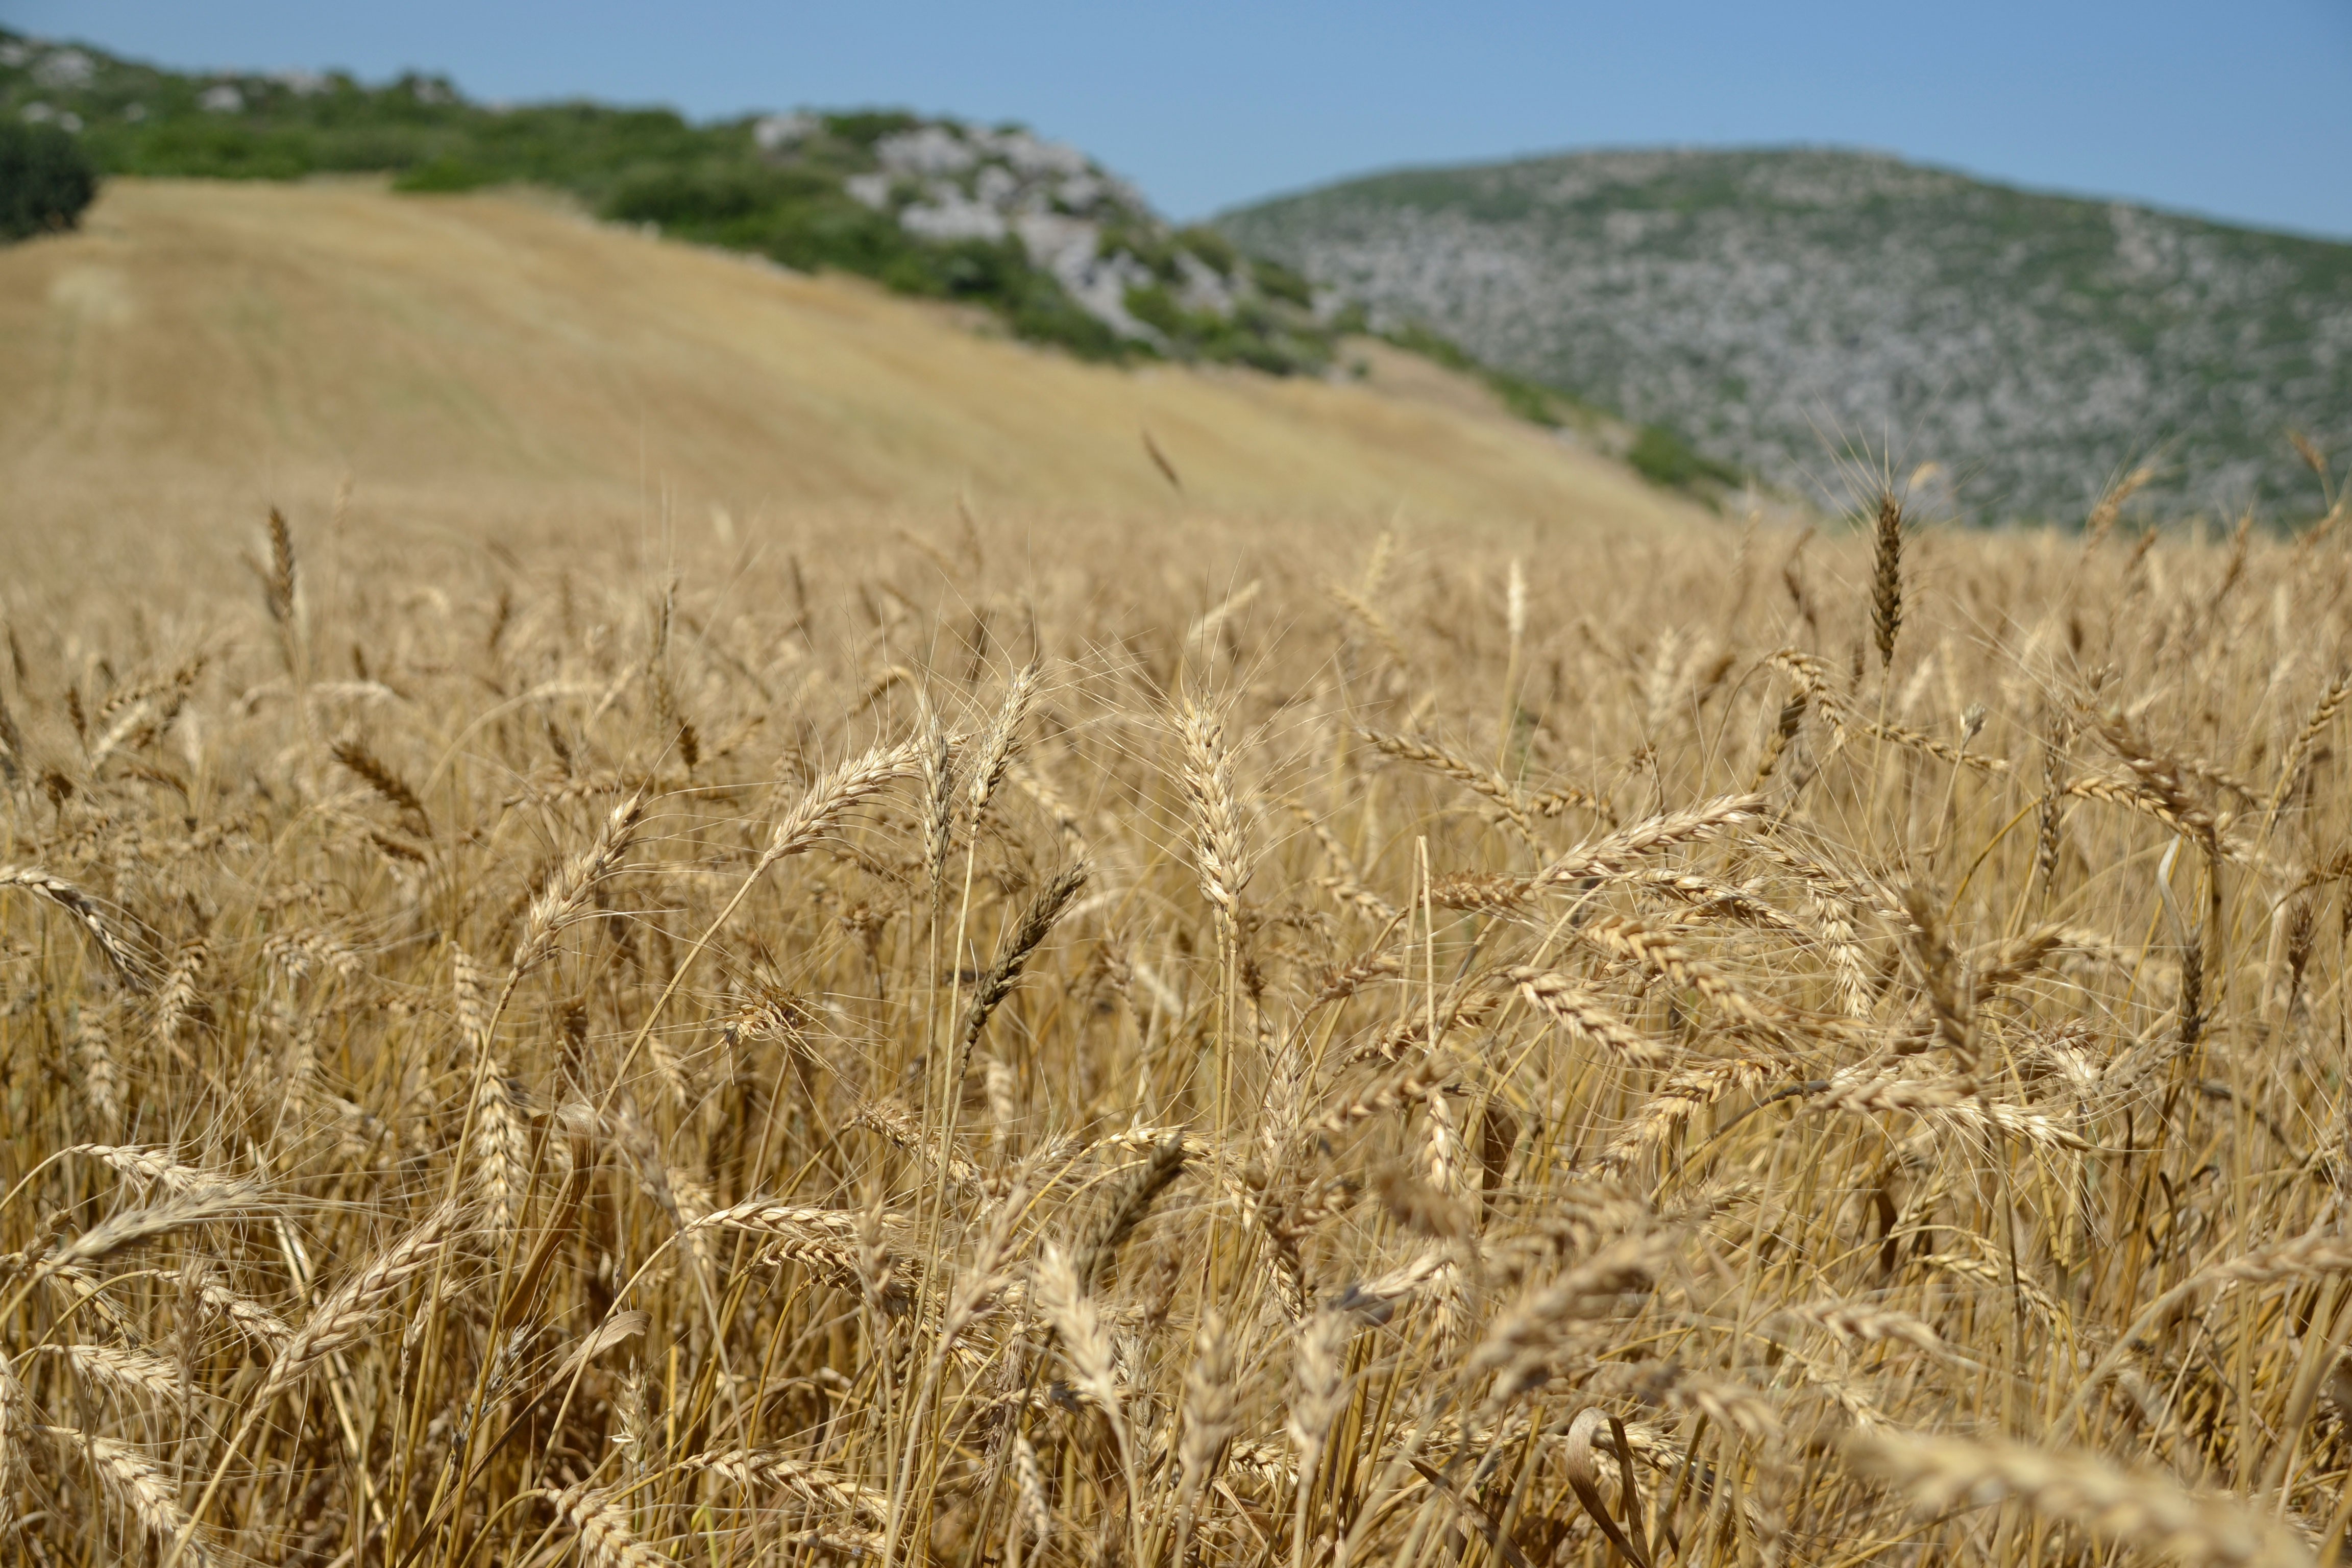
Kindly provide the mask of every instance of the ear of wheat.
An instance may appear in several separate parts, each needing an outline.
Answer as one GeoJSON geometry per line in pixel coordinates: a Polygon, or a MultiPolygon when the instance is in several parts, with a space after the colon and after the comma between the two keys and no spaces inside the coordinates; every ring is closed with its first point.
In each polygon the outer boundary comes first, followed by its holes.
{"type": "Polygon", "coordinates": [[[1185,759],[1184,781],[1194,811],[1197,860],[1202,889],[1212,904],[1228,922],[1238,914],[1241,894],[1249,879],[1248,859],[1242,836],[1231,758],[1224,743],[1222,722],[1215,715],[1188,700],[1180,713],[1185,759]]]}
{"type": "Polygon", "coordinates": [[[112,930],[99,910],[95,902],[71,882],[35,867],[0,866],[0,888],[16,887],[57,905],[81,926],[121,977],[142,990],[152,983],[152,966],[129,942],[112,930]]]}
{"type": "Polygon", "coordinates": [[[1874,509],[1874,556],[1872,601],[1872,626],[1874,639],[1883,668],[1891,666],[1903,614],[1902,553],[1905,522],[1902,502],[1891,489],[1880,491],[1874,509]]]}
{"type": "Polygon", "coordinates": [[[103,1490],[159,1544],[178,1543],[180,1560],[207,1565],[221,1561],[209,1533],[196,1529],[177,1500],[177,1488],[164,1471],[127,1443],[54,1425],[40,1429],[48,1436],[82,1453],[103,1490]]]}
{"type": "Polygon", "coordinates": [[[2170,1479],[2124,1470],[2097,1458],[2022,1446],[1887,1432],[1863,1440],[1853,1450],[1857,1468],[1898,1488],[1919,1507],[1932,1510],[2013,1497],[2036,1510],[2071,1520],[2097,1534],[2164,1552],[2184,1562],[2291,1567],[2315,1562],[2311,1550],[2277,1522],[2243,1507],[2189,1493],[2170,1479]]]}
{"type": "Polygon", "coordinates": [[[437,1263],[443,1250],[457,1233],[461,1212],[456,1205],[446,1204],[430,1214],[315,1307],[308,1319],[278,1351],[256,1398],[262,1405],[337,1352],[362,1342],[380,1316],[389,1310],[404,1289],[437,1263]]]}
{"type": "Polygon", "coordinates": [[[601,1568],[676,1568],[671,1560],[636,1538],[630,1527],[630,1515],[626,1503],[602,1491],[583,1485],[543,1492],[559,1518],[577,1534],[584,1556],[601,1568]]]}

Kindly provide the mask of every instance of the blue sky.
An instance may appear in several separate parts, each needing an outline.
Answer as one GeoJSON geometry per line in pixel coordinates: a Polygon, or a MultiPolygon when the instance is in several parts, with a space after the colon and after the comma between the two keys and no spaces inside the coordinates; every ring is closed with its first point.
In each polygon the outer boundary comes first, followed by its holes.
{"type": "Polygon", "coordinates": [[[810,5],[789,0],[674,0],[658,6],[603,0],[411,0],[369,6],[284,0],[0,0],[0,24],[187,68],[347,68],[376,79],[412,67],[446,71],[471,95],[515,100],[565,96],[673,104],[700,117],[761,108],[887,103],[986,120],[1016,119],[1087,148],[1179,218],[1370,169],[1600,145],[1822,142],[1878,149],[2036,187],[2129,198],[2262,225],[2352,238],[2352,0],[2168,0],[1914,5],[1697,0],[1643,5],[1198,0],[1143,6],[1021,0],[988,5],[908,0],[810,5]]]}

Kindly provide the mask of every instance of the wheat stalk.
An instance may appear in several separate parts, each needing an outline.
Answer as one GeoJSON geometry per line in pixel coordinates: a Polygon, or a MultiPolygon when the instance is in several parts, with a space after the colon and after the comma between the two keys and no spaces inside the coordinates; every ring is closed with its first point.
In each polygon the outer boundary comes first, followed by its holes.
{"type": "Polygon", "coordinates": [[[612,870],[625,854],[641,821],[645,805],[643,792],[632,792],[611,810],[588,845],[566,859],[557,872],[530,901],[499,1003],[490,1009],[494,1019],[522,978],[551,954],[562,927],[576,915],[596,883],[612,870]]]}
{"type": "Polygon", "coordinates": [[[1848,1452],[1855,1469],[1900,1489],[1922,1510],[1938,1510],[2014,1498],[2031,1509],[2070,1520],[2094,1533],[2192,1563],[2225,1563],[2288,1568],[2315,1561],[2309,1548],[2284,1527],[2232,1500],[2195,1495],[2169,1479],[2123,1469],[2095,1455],[2051,1451],[2019,1444],[1884,1432],[1856,1440],[1848,1452]]]}
{"type": "Polygon", "coordinates": [[[1249,859],[1241,831],[1231,756],[1224,743],[1221,719],[1187,699],[1181,708],[1180,720],[1184,749],[1183,781],[1192,806],[1195,829],[1194,847],[1201,885],[1204,895],[1228,925],[1238,917],[1242,891],[1250,878],[1249,859]]]}
{"type": "Polygon", "coordinates": [[[1031,957],[1086,882],[1090,871],[1082,862],[1061,869],[1040,889],[1003,940],[992,963],[979,978],[959,1033],[953,1082],[960,1085],[969,1068],[970,1057],[992,1016],[1018,983],[1031,957]]]}
{"type": "Polygon", "coordinates": [[[974,761],[966,793],[966,809],[971,819],[977,824],[997,791],[1019,743],[1019,732],[1034,699],[1043,670],[1034,660],[1015,673],[974,761]]]}
{"type": "Polygon", "coordinates": [[[559,1490],[549,1489],[541,1492],[551,1504],[560,1519],[572,1529],[580,1541],[583,1556],[603,1568],[676,1568],[671,1560],[636,1538],[633,1531],[627,1504],[600,1489],[583,1484],[559,1490]]]}
{"type": "Polygon", "coordinates": [[[1181,1137],[1176,1134],[1150,1147],[1149,1157],[1109,1194],[1097,1217],[1075,1238],[1071,1250],[1075,1273],[1083,1289],[1093,1289],[1163,1193],[1182,1173],[1189,1154],[1181,1137]]]}
{"type": "Polygon", "coordinates": [[[431,821],[415,790],[389,764],[371,750],[360,737],[352,735],[336,740],[330,748],[336,761],[367,784],[377,795],[402,814],[404,829],[420,839],[432,837],[431,821]]]}
{"type": "Polygon", "coordinates": [[[1189,1521],[1238,1426],[1234,1349],[1222,1315],[1211,1308],[1203,1313],[1194,1331],[1192,1358],[1186,1369],[1183,1386],[1183,1432],[1178,1453],[1180,1468],[1179,1506],[1189,1521]]]}
{"type": "Polygon", "coordinates": [[[18,887],[58,906],[82,926],[117,973],[136,989],[146,990],[153,980],[149,963],[131,944],[110,927],[92,900],[70,881],[37,868],[0,865],[0,887],[18,887]]]}
{"type": "Polygon", "coordinates": [[[257,1347],[274,1355],[292,1336],[292,1330],[273,1312],[249,1298],[238,1293],[215,1273],[197,1264],[184,1268],[184,1277],[192,1283],[200,1301],[253,1340],[257,1347]]]}
{"type": "Polygon", "coordinates": [[[1123,1397],[1118,1381],[1114,1352],[1097,1309],[1068,1253],[1058,1245],[1047,1244],[1036,1260],[1031,1296],[1047,1324],[1053,1327],[1062,1352],[1076,1375],[1076,1388],[1109,1417],[1115,1428],[1124,1431],[1123,1397]]]}
{"type": "Polygon", "coordinates": [[[445,1247],[458,1233],[462,1212],[457,1205],[444,1203],[320,1302],[278,1352],[255,1398],[261,1408],[331,1356],[362,1342],[376,1320],[389,1310],[405,1288],[436,1265],[445,1247]]]}
{"type": "Polygon", "coordinates": [[[160,1185],[167,1194],[184,1196],[242,1188],[243,1183],[234,1175],[180,1162],[167,1152],[144,1147],[85,1143],[68,1147],[66,1153],[91,1158],[143,1184],[160,1185]]]}
{"type": "Polygon", "coordinates": [[[1505,976],[1531,1005],[1560,1023],[1575,1036],[1596,1043],[1630,1066],[1654,1066],[1667,1060],[1675,1054],[1670,1047],[1646,1037],[1601,1004],[1591,991],[1562,975],[1525,966],[1517,966],[1505,972],[1505,976]]]}
{"type": "Polygon", "coordinates": [[[1780,1008],[1759,1002],[1737,984],[1725,971],[1697,955],[1673,936],[1634,918],[1612,915],[1594,920],[1580,929],[1577,935],[1601,951],[1701,994],[1738,1022],[1769,1036],[1779,1034],[1787,1015],[1780,1008]]]}
{"type": "MultiPolygon", "coordinates": [[[[745,1231],[767,1238],[769,1256],[796,1261],[811,1268],[818,1277],[837,1287],[856,1289],[863,1269],[870,1265],[865,1231],[873,1217],[848,1212],[754,1199],[701,1215],[683,1227],[687,1233],[722,1227],[745,1231]]],[[[887,1253],[881,1255],[887,1271],[887,1253]]]]}
{"type": "Polygon", "coordinates": [[[1555,859],[1536,879],[1539,886],[1557,887],[1590,879],[1608,879],[1622,875],[1640,858],[1682,844],[1700,840],[1760,818],[1767,805],[1762,795],[1747,793],[1718,797],[1686,808],[1661,814],[1586,842],[1555,859]]]}
{"type": "Polygon", "coordinates": [[[45,1267],[61,1268],[79,1267],[187,1228],[252,1212],[261,1207],[262,1192],[248,1183],[224,1183],[176,1194],[152,1205],[124,1211],[58,1245],[42,1261],[45,1267]]]}
{"type": "Polygon", "coordinates": [[[1872,626],[1874,640],[1883,669],[1891,666],[1903,615],[1901,559],[1905,524],[1902,502],[1891,489],[1880,490],[1874,510],[1874,555],[1872,598],[1872,626]]]}
{"type": "Polygon", "coordinates": [[[691,1456],[678,1462],[680,1470],[708,1472],[748,1489],[785,1489],[816,1505],[880,1524],[887,1522],[889,1506],[887,1494],[856,1481],[827,1467],[771,1449],[747,1449],[691,1456]]]}
{"type": "Polygon", "coordinates": [[[1334,1426],[1349,1400],[1345,1360],[1352,1331],[1347,1314],[1324,1307],[1295,1331],[1291,1391],[1286,1432],[1296,1453],[1297,1478],[1293,1560],[1302,1561],[1311,1492],[1334,1426]]]}
{"type": "Polygon", "coordinates": [[[37,1426],[34,1408],[8,1355],[0,1351],[0,1532],[10,1529],[14,1521],[14,1500],[18,1495],[17,1487],[27,1460],[27,1440],[37,1426]]]}
{"type": "Polygon", "coordinates": [[[2300,783],[2313,751],[2352,694],[2352,669],[2338,673],[2323,692],[2280,763],[2276,782],[2265,804],[2267,815],[2275,816],[2300,783]]]}
{"type": "Polygon", "coordinates": [[[1667,1257],[1664,1236],[1652,1229],[1619,1237],[1549,1284],[1531,1290],[1498,1318],[1463,1363],[1463,1376],[1472,1379],[1491,1373],[1495,1378],[1485,1405],[1490,1419],[1514,1399],[1539,1385],[1547,1374],[1545,1368],[1563,1339],[1591,1308],[1625,1293],[1648,1289],[1667,1257]]]}
{"type": "Polygon", "coordinates": [[[65,1426],[45,1426],[38,1430],[81,1451],[106,1493],[135,1519],[156,1542],[175,1544],[177,1555],[201,1564],[217,1562],[215,1545],[179,1505],[176,1488],[163,1471],[128,1444],[65,1426]]]}
{"type": "Polygon", "coordinates": [[[133,1395],[168,1405],[178,1405],[187,1389],[181,1366],[154,1352],[124,1347],[74,1343],[57,1347],[79,1376],[133,1395]]]}
{"type": "Polygon", "coordinates": [[[1363,739],[1386,754],[1455,780],[1495,804],[1529,843],[1539,845],[1532,815],[1507,781],[1490,769],[1483,768],[1432,742],[1368,729],[1358,731],[1363,739]]]}

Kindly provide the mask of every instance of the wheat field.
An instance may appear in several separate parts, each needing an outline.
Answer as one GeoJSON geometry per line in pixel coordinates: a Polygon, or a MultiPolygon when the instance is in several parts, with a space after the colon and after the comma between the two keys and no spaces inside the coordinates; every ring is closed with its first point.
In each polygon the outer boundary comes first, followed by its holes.
{"type": "Polygon", "coordinates": [[[0,484],[12,545],[49,566],[48,534],[83,542],[100,531],[121,554],[170,551],[175,568],[205,569],[177,541],[212,530],[244,537],[268,510],[359,480],[358,513],[390,510],[410,531],[575,543],[583,526],[652,511],[700,521],[717,505],[746,522],[777,511],[940,515],[961,496],[1031,519],[1087,510],[1167,520],[1199,510],[1290,518],[1302,511],[1470,521],[1564,517],[1644,529],[1693,520],[1700,508],[1507,413],[1475,381],[1367,339],[1345,343],[1349,373],[1329,379],[1166,365],[1124,371],[975,331],[950,308],[900,298],[856,279],[795,274],[743,256],[655,239],[520,193],[405,197],[368,181],[291,183],[110,179],[80,230],[0,250],[0,484]],[[1149,459],[1138,432],[1148,431],[1181,477],[1180,492],[1149,459]]]}
{"type": "Polygon", "coordinates": [[[2338,721],[2352,684],[2352,572],[2339,506],[2293,536],[2139,532],[2105,506],[2081,534],[1985,535],[1909,527],[1894,500],[1815,533],[1738,522],[1504,537],[1180,521],[1025,547],[1019,520],[971,515],[664,554],[531,546],[432,552],[307,511],[210,545],[253,568],[236,594],[9,589],[0,812],[0,1555],[31,1564],[1050,1564],[2332,1563],[2352,1510],[2346,949],[2352,838],[2338,721]]]}

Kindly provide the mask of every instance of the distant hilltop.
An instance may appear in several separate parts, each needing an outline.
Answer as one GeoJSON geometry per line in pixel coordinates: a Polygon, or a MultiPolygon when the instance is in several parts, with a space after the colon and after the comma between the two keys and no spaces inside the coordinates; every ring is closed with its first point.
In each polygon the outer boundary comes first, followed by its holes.
{"type": "Polygon", "coordinates": [[[2253,507],[2289,519],[2319,500],[2291,433],[2338,452],[2352,443],[2352,246],[2239,228],[2124,204],[2032,194],[1871,153],[1794,150],[1597,153],[1382,174],[1260,204],[1218,220],[1233,237],[1370,307],[1375,322],[1425,321],[1493,364],[1686,433],[1701,450],[1790,489],[1835,495],[1840,454],[1877,466],[1891,448],[1896,473],[1936,460],[1962,516],[2078,521],[2110,476],[2152,462],[2172,509],[2253,507]]]}
{"type": "Polygon", "coordinates": [[[2320,499],[2303,457],[2352,447],[2352,245],[2242,229],[2134,205],[2028,193],[1881,155],[1823,150],[1611,152],[1381,174],[1239,209],[1212,226],[1177,227],[1084,152],[1026,130],[889,110],[796,110],[695,123],[671,110],[575,102],[510,106],[471,101],[443,77],[415,74],[373,87],[339,72],[183,73],[0,29],[0,115],[63,125],[112,174],[265,179],[371,171],[418,194],[524,183],[565,192],[602,217],[975,308],[998,330],[1095,360],[1237,363],[1278,374],[1348,373],[1347,334],[1362,330],[1484,378],[1513,408],[1667,485],[1720,500],[1748,481],[1834,506],[1847,501],[1853,468],[1923,474],[1926,507],[1975,521],[2079,521],[2106,483],[2143,466],[2157,472],[2137,503],[2158,514],[2252,509],[2291,521],[2320,499]]]}
{"type": "Polygon", "coordinates": [[[0,30],[0,113],[75,131],[109,173],[279,180],[331,173],[383,172],[408,192],[447,192],[525,182],[568,191],[607,219],[653,225],[678,237],[760,252],[793,268],[860,272],[902,291],[982,306],[1016,334],[1102,360],[1146,357],[1240,363],[1279,373],[1325,368],[1333,341],[1303,280],[1278,264],[1246,259],[1215,231],[1171,226],[1132,188],[1076,149],[1013,126],[987,127],[896,111],[793,112],[696,124],[669,110],[572,102],[516,107],[473,102],[442,77],[414,74],[372,88],[341,72],[184,73],[0,30]]]}

